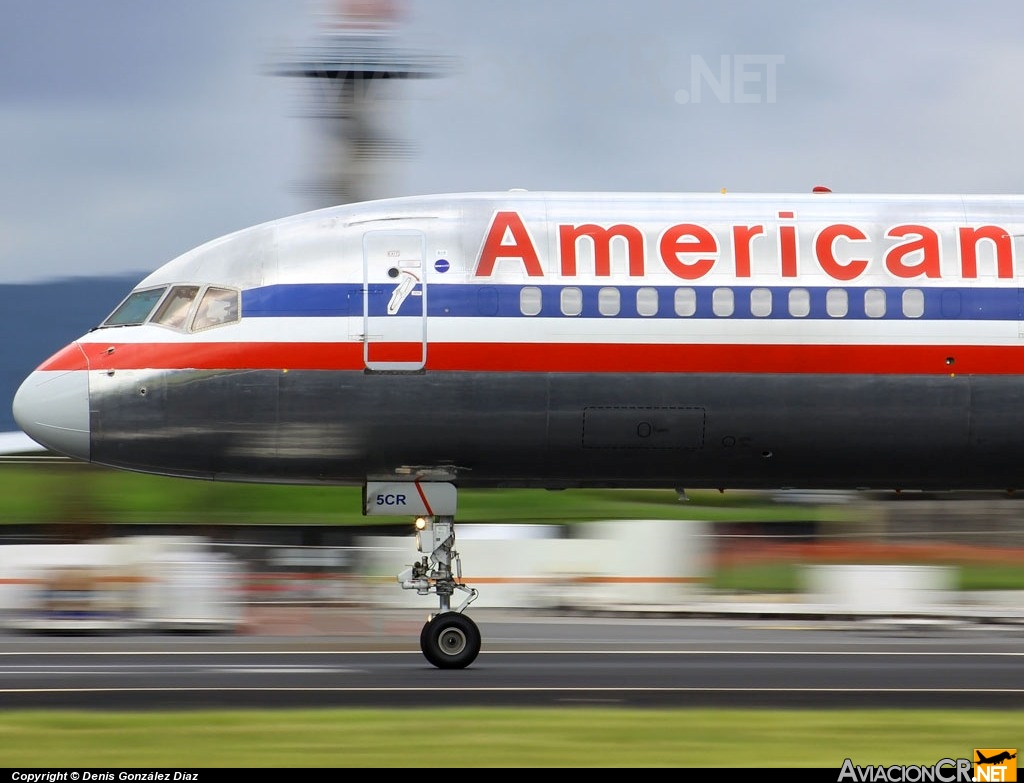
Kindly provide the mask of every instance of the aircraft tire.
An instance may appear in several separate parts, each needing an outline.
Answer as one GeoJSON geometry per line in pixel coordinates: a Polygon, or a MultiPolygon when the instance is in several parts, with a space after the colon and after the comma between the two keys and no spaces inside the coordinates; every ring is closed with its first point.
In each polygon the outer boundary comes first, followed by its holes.
{"type": "Polygon", "coordinates": [[[421,649],[428,662],[438,668],[447,669],[459,669],[467,667],[476,659],[481,647],[481,634],[475,622],[467,616],[454,612],[444,612],[429,619],[421,631],[420,639],[421,649]]]}

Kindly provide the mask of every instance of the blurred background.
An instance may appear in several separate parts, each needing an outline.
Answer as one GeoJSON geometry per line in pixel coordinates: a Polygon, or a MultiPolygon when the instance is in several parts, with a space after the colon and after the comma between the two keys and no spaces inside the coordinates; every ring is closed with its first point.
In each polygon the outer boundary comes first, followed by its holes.
{"type": "MultiPolygon", "coordinates": [[[[1016,155],[1023,55],[1016,33],[1024,8],[1015,3],[782,3],[734,2],[723,6],[655,0],[628,3],[548,2],[227,0],[214,4],[141,4],[127,0],[8,0],[0,40],[0,428],[0,613],[10,627],[39,630],[124,628],[240,631],[278,627],[281,607],[327,610],[431,604],[398,588],[394,576],[416,557],[410,525],[372,524],[360,514],[359,490],[219,485],[116,473],[24,451],[9,409],[17,384],[47,356],[102,320],[145,273],[204,241],[258,222],[339,203],[395,195],[471,190],[807,191],[820,184],[839,192],[1020,192],[1024,161],[1016,155]]],[[[1018,616],[1024,582],[1024,505],[1012,494],[694,492],[684,501],[666,492],[494,492],[460,494],[460,546],[468,572],[485,587],[479,605],[537,608],[668,607],[696,612],[865,613],[881,616],[1018,616]]]]}

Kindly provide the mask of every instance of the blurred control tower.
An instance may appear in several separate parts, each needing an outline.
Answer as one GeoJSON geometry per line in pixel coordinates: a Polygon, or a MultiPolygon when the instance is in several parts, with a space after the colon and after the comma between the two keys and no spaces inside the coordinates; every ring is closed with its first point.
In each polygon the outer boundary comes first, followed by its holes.
{"type": "Polygon", "coordinates": [[[341,0],[317,15],[318,31],[312,45],[291,51],[274,68],[277,75],[301,78],[304,90],[302,113],[317,122],[312,178],[300,183],[297,190],[309,200],[311,209],[395,195],[391,190],[393,167],[413,154],[413,145],[395,132],[403,126],[397,90],[403,80],[441,77],[453,70],[450,58],[404,49],[397,42],[403,3],[398,0],[341,0]]]}

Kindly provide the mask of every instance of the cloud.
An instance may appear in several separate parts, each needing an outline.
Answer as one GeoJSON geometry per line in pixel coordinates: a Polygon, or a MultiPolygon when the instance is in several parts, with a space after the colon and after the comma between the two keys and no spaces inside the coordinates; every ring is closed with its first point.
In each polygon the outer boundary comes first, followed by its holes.
{"type": "MultiPolygon", "coordinates": [[[[409,2],[400,46],[457,58],[459,69],[444,80],[400,82],[386,122],[416,150],[381,186],[396,194],[527,187],[531,189],[804,191],[819,183],[847,192],[1018,192],[1024,175],[1017,151],[1022,109],[1019,78],[1024,60],[1017,38],[1024,7],[1006,0],[964,4],[950,1],[767,3],[741,0],[724,5],[656,0],[601,4],[580,0],[483,3],[466,0],[409,2]],[[750,62],[758,56],[776,58],[774,93],[769,101],[765,69],[750,62]]],[[[301,84],[265,73],[274,59],[309,43],[321,4],[303,0],[161,4],[116,0],[69,3],[52,0],[10,0],[0,40],[0,282],[49,276],[147,269],[211,237],[309,207],[292,187],[324,165],[313,128],[301,117],[301,84]]]]}

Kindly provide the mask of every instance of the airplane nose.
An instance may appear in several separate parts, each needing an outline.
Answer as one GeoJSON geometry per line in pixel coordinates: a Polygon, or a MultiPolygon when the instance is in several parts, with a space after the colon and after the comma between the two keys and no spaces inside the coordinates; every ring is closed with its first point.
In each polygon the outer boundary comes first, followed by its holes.
{"type": "Polygon", "coordinates": [[[13,415],[19,427],[34,440],[52,451],[80,460],[88,461],[90,457],[90,426],[88,380],[85,356],[76,344],[72,352],[65,348],[64,356],[76,352],[82,361],[79,369],[47,369],[48,362],[29,375],[16,392],[13,402],[13,415]]]}

